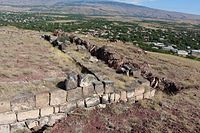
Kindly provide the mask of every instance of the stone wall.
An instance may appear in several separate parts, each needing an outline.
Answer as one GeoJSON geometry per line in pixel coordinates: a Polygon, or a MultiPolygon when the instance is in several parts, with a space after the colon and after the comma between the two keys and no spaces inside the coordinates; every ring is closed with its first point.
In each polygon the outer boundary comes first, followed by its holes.
{"type": "Polygon", "coordinates": [[[47,92],[43,92],[38,94],[26,93],[20,94],[16,96],[11,99],[4,99],[0,100],[0,133],[13,133],[19,130],[24,130],[29,131],[33,128],[38,127],[42,127],[46,125],[52,126],[56,121],[66,116],[70,112],[77,108],[88,108],[96,106],[100,104],[107,104],[121,102],[119,101],[126,102],[130,101],[135,102],[144,99],[148,99],[152,98],[155,94],[155,89],[152,89],[149,84],[149,81],[142,79],[143,80],[138,79],[132,86],[126,89],[122,90],[113,87],[113,81],[99,81],[98,83],[85,87],[78,87],[74,89],[69,90],[55,89],[47,92]]]}

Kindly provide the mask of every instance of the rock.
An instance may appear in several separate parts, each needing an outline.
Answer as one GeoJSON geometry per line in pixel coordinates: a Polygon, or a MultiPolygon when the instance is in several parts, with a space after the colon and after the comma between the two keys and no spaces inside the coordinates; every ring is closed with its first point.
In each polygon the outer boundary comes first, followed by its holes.
{"type": "Polygon", "coordinates": [[[94,75],[90,74],[87,74],[80,76],[80,87],[86,87],[92,85],[93,82],[97,81],[96,77],[94,75]]]}
{"type": "Polygon", "coordinates": [[[100,104],[100,98],[98,97],[89,97],[91,98],[86,98],[85,100],[86,106],[87,108],[96,106],[96,105],[100,104]]]}
{"type": "Polygon", "coordinates": [[[89,60],[90,62],[94,63],[98,62],[98,59],[96,58],[97,57],[91,56],[89,60]]]}
{"type": "Polygon", "coordinates": [[[65,88],[66,90],[75,89],[77,86],[78,88],[78,77],[76,73],[74,72],[72,72],[67,75],[67,79],[65,81],[65,88]]]}
{"type": "Polygon", "coordinates": [[[0,125],[0,133],[10,133],[10,126],[8,125],[0,125]]]}

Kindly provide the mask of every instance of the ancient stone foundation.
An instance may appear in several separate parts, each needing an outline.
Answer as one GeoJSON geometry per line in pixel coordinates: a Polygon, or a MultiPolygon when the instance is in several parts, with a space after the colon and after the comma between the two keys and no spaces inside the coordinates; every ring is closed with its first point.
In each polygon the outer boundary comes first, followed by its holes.
{"type": "Polygon", "coordinates": [[[55,122],[64,117],[67,117],[67,114],[77,108],[87,108],[94,107],[101,104],[107,104],[121,102],[126,102],[130,101],[133,102],[138,101],[144,99],[151,99],[155,94],[155,89],[152,89],[149,84],[149,81],[145,80],[139,80],[138,78],[132,86],[128,88],[123,90],[115,88],[112,81],[100,81],[95,85],[90,85],[86,87],[78,87],[74,89],[65,90],[59,89],[55,89],[50,91],[37,94],[28,93],[20,94],[11,99],[4,99],[0,100],[0,133],[13,133],[19,130],[23,130],[27,131],[27,132],[36,127],[42,127],[45,125],[52,126],[55,122]]]}

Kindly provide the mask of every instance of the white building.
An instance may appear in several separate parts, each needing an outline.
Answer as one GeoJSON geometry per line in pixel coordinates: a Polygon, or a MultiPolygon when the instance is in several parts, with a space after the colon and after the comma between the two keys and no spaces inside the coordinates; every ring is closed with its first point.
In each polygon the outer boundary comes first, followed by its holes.
{"type": "Polygon", "coordinates": [[[191,50],[191,54],[192,56],[200,58],[200,50],[191,50]]]}
{"type": "Polygon", "coordinates": [[[181,56],[186,56],[190,54],[186,51],[184,50],[178,50],[177,54],[181,56]]]}

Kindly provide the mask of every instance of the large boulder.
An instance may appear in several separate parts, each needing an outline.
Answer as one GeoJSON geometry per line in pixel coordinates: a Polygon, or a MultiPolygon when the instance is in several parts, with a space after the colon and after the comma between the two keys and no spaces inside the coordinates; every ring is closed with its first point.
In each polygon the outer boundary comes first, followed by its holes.
{"type": "Polygon", "coordinates": [[[80,85],[79,83],[80,87],[87,87],[91,85],[92,85],[93,82],[98,81],[96,77],[94,75],[90,74],[82,74],[84,75],[80,75],[80,85]]]}

